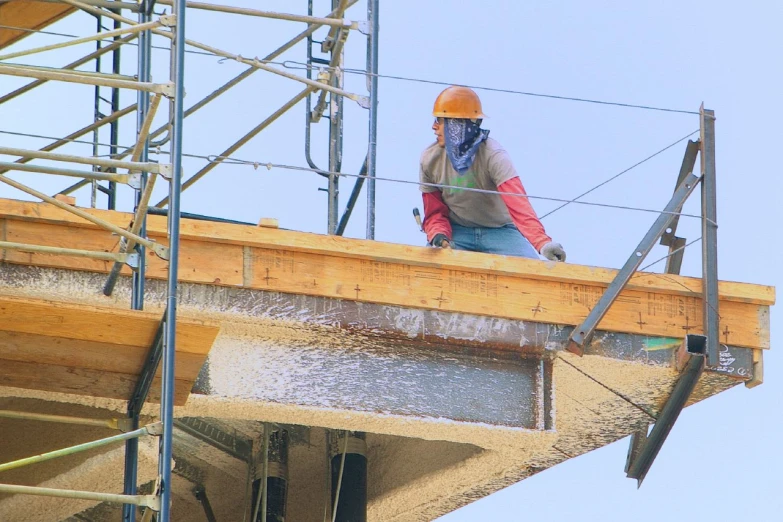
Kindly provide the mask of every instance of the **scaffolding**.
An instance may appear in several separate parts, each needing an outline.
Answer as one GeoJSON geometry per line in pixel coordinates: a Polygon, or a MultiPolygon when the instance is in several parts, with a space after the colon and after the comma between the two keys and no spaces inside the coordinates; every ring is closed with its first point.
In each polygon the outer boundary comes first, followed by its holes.
{"type": "MultiPolygon", "coordinates": [[[[0,162],[0,182],[99,226],[121,238],[117,252],[102,252],[0,241],[0,248],[88,257],[114,263],[102,291],[110,296],[123,266],[132,268],[131,309],[144,309],[145,265],[148,250],[168,262],[166,307],[142,372],[127,406],[127,418],[102,421],[98,424],[122,431],[121,435],[1,466],[20,466],[122,440],[126,445],[123,495],[0,485],[0,492],[81,498],[124,504],[123,520],[136,521],[136,506],[143,507],[163,522],[170,521],[175,348],[176,342],[180,194],[223,163],[236,161],[231,156],[286,112],[305,100],[305,158],[311,170],[327,180],[327,233],[343,235],[366,180],[367,188],[366,239],[374,239],[378,116],[378,68],[379,0],[368,0],[366,20],[353,21],[344,16],[359,0],[329,0],[331,9],[324,17],[315,16],[314,0],[307,1],[307,16],[178,0],[144,0],[137,3],[100,0],[58,0],[97,19],[96,34],[59,43],[0,55],[0,74],[35,79],[30,83],[0,97],[0,105],[53,80],[94,86],[94,122],[38,150],[0,147],[0,154],[20,157],[14,162],[0,162]],[[184,180],[183,143],[184,120],[257,72],[262,71],[302,84],[301,90],[242,137],[209,160],[205,166],[184,180]],[[308,24],[306,29],[262,58],[248,58],[186,37],[187,10],[199,10],[308,24]],[[134,189],[134,216],[125,229],[49,195],[1,175],[13,171],[73,177],[80,180],[57,193],[66,196],[85,186],[91,186],[91,205],[97,207],[99,193],[107,196],[106,208],[116,209],[118,183],[134,189]],[[184,57],[188,48],[248,66],[244,71],[186,109],[184,101],[184,57]],[[343,174],[343,115],[345,98],[368,110],[367,151],[342,214],[339,205],[339,181],[343,174]],[[344,90],[344,48],[351,31],[366,35],[367,56],[364,73],[367,81],[367,95],[344,90]],[[158,481],[152,495],[137,495],[138,438],[142,436],[160,437],[158,481]],[[95,51],[58,69],[8,63],[9,60],[94,41],[95,51]],[[140,428],[140,414],[160,363],[163,370],[160,421],[140,428]],[[171,75],[164,84],[150,81],[153,35],[168,41],[171,75]],[[328,118],[328,165],[321,169],[312,158],[312,126],[328,118]],[[307,50],[304,76],[290,72],[276,62],[277,57],[303,41],[307,50]],[[168,247],[146,238],[146,216],[153,213],[168,215],[168,247]],[[136,112],[136,144],[123,149],[118,142],[120,119],[136,112]],[[52,152],[92,132],[93,155],[85,157],[52,152]],[[120,65],[122,46],[134,42],[138,47],[137,74],[123,76],[120,65]],[[153,205],[150,197],[159,177],[169,185],[168,195],[153,205]],[[100,132],[109,126],[109,158],[99,157],[100,132]],[[150,161],[150,150],[169,145],[169,162],[150,161]],[[120,109],[120,89],[137,91],[136,103],[120,109]],[[153,130],[152,123],[164,99],[168,102],[166,123],[153,130]],[[92,167],[89,171],[31,163],[37,159],[92,167]],[[111,53],[111,73],[103,72],[101,58],[111,53]],[[328,35],[319,43],[312,36],[321,28],[328,28],[328,35]],[[172,14],[155,14],[154,6],[172,6],[172,14]],[[87,72],[78,68],[95,61],[95,71],[87,72]],[[137,21],[122,15],[123,11],[136,14],[137,21]],[[103,96],[107,88],[111,93],[110,100],[103,96]]],[[[687,197],[701,184],[702,208],[702,244],[705,333],[704,347],[692,338],[684,353],[692,356],[683,366],[682,389],[691,390],[705,364],[716,365],[719,353],[714,125],[714,112],[700,108],[700,139],[688,143],[673,197],[595,307],[571,337],[569,350],[580,355],[589,343],[597,325],[657,241],[669,248],[666,273],[678,274],[686,239],[676,236],[677,220],[687,197]],[[697,156],[701,155],[701,177],[692,174],[697,156]]],[[[627,474],[641,482],[690,391],[675,392],[665,418],[659,418],[652,435],[640,431],[631,442],[627,474]]],[[[270,425],[264,424],[263,470],[257,499],[263,514],[267,508],[267,451],[270,440],[270,425]]],[[[0,416],[73,423],[94,422],[82,419],[0,411],[0,416]]],[[[205,511],[209,512],[205,491],[199,492],[205,511]]],[[[346,447],[350,436],[342,437],[346,447]]]]}
{"type": "MultiPolygon", "coordinates": [[[[38,150],[0,147],[0,154],[20,157],[14,162],[0,162],[0,175],[13,171],[74,177],[80,180],[51,196],[2,175],[1,182],[101,227],[120,238],[118,252],[103,252],[1,241],[0,248],[99,259],[114,262],[103,291],[110,296],[123,266],[132,268],[131,309],[143,310],[146,250],[169,262],[165,311],[143,369],[127,407],[127,418],[102,421],[2,411],[0,416],[111,427],[123,434],[3,465],[2,469],[10,469],[120,441],[126,441],[123,495],[8,485],[0,485],[0,492],[85,499],[123,504],[123,520],[136,521],[136,506],[145,508],[144,520],[170,521],[174,382],[177,311],[177,277],[179,246],[180,195],[299,102],[306,99],[307,123],[306,157],[311,167],[317,168],[311,157],[310,128],[326,114],[329,120],[328,175],[328,233],[343,234],[364,182],[368,178],[368,238],[374,238],[374,219],[378,70],[378,0],[368,1],[367,20],[353,21],[344,18],[346,11],[359,0],[331,0],[331,11],[322,17],[314,16],[313,0],[308,0],[307,16],[178,0],[144,0],[137,3],[99,0],[60,0],[62,4],[93,16],[97,25],[93,35],[0,55],[0,74],[36,80],[0,97],[0,105],[51,81],[94,85],[94,122],[38,150]],[[184,120],[259,70],[303,84],[304,89],[188,179],[183,180],[182,151],[184,120]],[[308,24],[305,30],[263,58],[247,58],[185,37],[186,14],[189,9],[281,20],[308,24]],[[342,163],[343,99],[348,98],[369,111],[369,134],[367,155],[342,218],[338,220],[339,173],[342,163]],[[184,103],[184,60],[186,47],[249,66],[246,70],[187,109],[184,103]],[[117,208],[117,184],[127,185],[135,191],[134,217],[127,228],[119,227],[72,205],[62,198],[89,184],[91,188],[91,207],[98,207],[98,194],[106,194],[108,210],[117,208]],[[351,31],[357,31],[367,36],[367,96],[343,90],[343,48],[351,31]],[[141,435],[159,437],[159,478],[151,495],[137,495],[138,439],[141,435]],[[13,63],[9,60],[95,41],[95,51],[58,69],[13,63]],[[162,362],[161,421],[139,428],[139,416],[152,384],[152,378],[162,362]],[[169,42],[170,76],[166,83],[150,81],[152,38],[158,35],[169,42]],[[304,40],[307,44],[306,76],[300,76],[271,65],[277,57],[304,40]],[[168,247],[146,238],[146,216],[151,209],[168,216],[168,247]],[[136,112],[136,140],[133,146],[120,151],[118,126],[121,118],[136,112]],[[53,152],[58,148],[92,133],[93,155],[86,157],[53,152]],[[134,41],[138,47],[137,74],[121,75],[121,47],[134,41]],[[168,196],[152,207],[149,200],[158,177],[169,183],[168,196]],[[152,131],[152,124],[163,97],[168,101],[167,123],[152,131]],[[319,50],[329,59],[315,57],[313,33],[324,26],[330,29],[319,50]],[[32,164],[35,159],[90,166],[91,171],[32,164]],[[149,161],[150,147],[157,148],[169,144],[169,162],[149,161]],[[109,126],[109,158],[99,157],[100,132],[109,126]],[[137,91],[136,103],[121,109],[119,103],[121,89],[137,91]],[[111,73],[103,72],[101,59],[110,53],[111,73]],[[155,14],[155,6],[171,6],[172,14],[155,14]],[[95,72],[78,69],[94,61],[95,72]],[[135,13],[137,20],[122,16],[124,12],[135,13]],[[312,97],[317,96],[315,107],[311,107],[312,97]],[[110,100],[103,95],[109,89],[110,100]]],[[[267,500],[266,480],[262,480],[260,500],[265,513],[267,500]]],[[[269,442],[269,428],[264,428],[265,448],[269,442]]],[[[204,491],[199,498],[209,508],[204,491]]]]}

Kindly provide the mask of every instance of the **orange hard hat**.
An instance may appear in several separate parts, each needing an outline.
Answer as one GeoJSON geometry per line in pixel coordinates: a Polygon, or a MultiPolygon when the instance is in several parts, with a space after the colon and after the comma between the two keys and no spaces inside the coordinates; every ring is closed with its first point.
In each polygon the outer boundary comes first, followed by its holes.
{"type": "Polygon", "coordinates": [[[433,115],[436,117],[477,119],[486,117],[482,111],[481,101],[476,93],[471,88],[456,86],[450,86],[440,93],[434,102],[433,115]]]}

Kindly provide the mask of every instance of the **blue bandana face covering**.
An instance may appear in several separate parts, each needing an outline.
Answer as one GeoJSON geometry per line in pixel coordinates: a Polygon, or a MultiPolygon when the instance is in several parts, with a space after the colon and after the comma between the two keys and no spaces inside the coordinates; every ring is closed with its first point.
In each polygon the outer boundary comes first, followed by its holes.
{"type": "Polygon", "coordinates": [[[475,156],[481,143],[486,140],[489,134],[489,130],[484,130],[480,128],[482,120],[478,119],[475,123],[469,119],[444,118],[444,123],[445,127],[444,131],[445,147],[447,155],[454,169],[461,175],[467,172],[470,168],[475,160],[475,156]]]}

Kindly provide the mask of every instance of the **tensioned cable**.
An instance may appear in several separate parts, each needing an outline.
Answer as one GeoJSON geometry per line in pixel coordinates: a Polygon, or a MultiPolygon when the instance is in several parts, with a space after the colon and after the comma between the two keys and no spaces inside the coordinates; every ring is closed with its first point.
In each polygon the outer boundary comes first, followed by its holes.
{"type": "Polygon", "coordinates": [[[564,203],[571,202],[582,205],[645,212],[657,214],[664,214],[703,219],[717,226],[715,222],[698,215],[636,207],[593,202],[575,201],[559,198],[513,193],[507,193],[493,190],[463,187],[457,187],[441,184],[364,175],[343,173],[312,168],[267,162],[255,162],[230,158],[223,158],[219,156],[209,156],[203,159],[215,163],[222,163],[230,165],[243,165],[252,166],[256,169],[263,166],[269,170],[276,168],[298,171],[314,172],[326,176],[331,176],[368,179],[436,188],[454,190],[461,190],[471,192],[502,195],[547,201],[560,202],[564,203]]]}
{"type": "MultiPolygon", "coordinates": [[[[694,115],[699,115],[699,111],[690,111],[686,110],[627,103],[566,96],[551,94],[492,87],[456,83],[401,76],[376,73],[370,73],[361,69],[343,68],[342,71],[351,74],[363,75],[396,80],[444,86],[460,86],[478,90],[560,100],[622,107],[664,112],[694,115]]],[[[313,67],[318,68],[304,63],[289,60],[283,63],[284,67],[292,69],[313,67]],[[294,67],[289,64],[298,66],[294,67]]]]}
{"type": "Polygon", "coordinates": [[[618,178],[624,174],[648,161],[692,136],[701,131],[697,129],[660,150],[647,157],[617,174],[602,182],[571,200],[548,212],[539,218],[542,219],[565,207],[567,205],[580,199],[584,196],[594,191],[612,181],[618,178]]]}
{"type": "MultiPolygon", "coordinates": [[[[448,86],[452,85],[466,87],[476,90],[520,95],[534,97],[620,107],[663,112],[693,115],[699,115],[699,111],[693,111],[653,106],[567,96],[484,86],[472,85],[394,75],[367,72],[366,70],[351,68],[341,68],[345,72],[351,74],[370,76],[387,79],[435,85],[448,86]]],[[[74,35],[4,25],[0,25],[1,28],[73,38],[79,37],[74,35]]],[[[284,62],[263,62],[278,65],[291,69],[302,69],[312,68],[329,69],[289,60],[284,62]]],[[[198,51],[186,50],[187,53],[219,57],[213,53],[198,51]]],[[[165,47],[153,46],[151,48],[169,50],[165,47]]],[[[126,45],[139,45],[133,43],[129,43],[126,45]]]]}
{"type": "MultiPolygon", "coordinates": [[[[511,193],[501,193],[500,191],[465,187],[454,187],[450,185],[372,176],[337,172],[298,166],[257,161],[251,161],[229,157],[223,157],[215,155],[207,156],[183,153],[184,157],[206,160],[211,163],[222,163],[228,165],[234,165],[251,166],[255,168],[264,167],[268,170],[275,168],[316,173],[326,176],[333,176],[351,178],[373,179],[379,181],[383,181],[452,190],[462,190],[472,192],[520,197],[537,200],[579,204],[583,205],[660,214],[664,214],[703,219],[717,226],[715,222],[697,215],[636,207],[594,202],[576,201],[550,197],[511,193]]],[[[54,137],[0,130],[0,133],[52,140],[58,140],[54,137]]],[[[95,142],[83,140],[70,139],[69,142],[94,145],[95,142]]],[[[151,151],[155,153],[169,155],[169,151],[151,151]]],[[[101,146],[115,146],[110,144],[96,143],[101,146]]],[[[133,148],[118,144],[116,146],[128,149],[133,148]]],[[[111,158],[112,154],[104,156],[111,158]]]]}
{"type": "Polygon", "coordinates": [[[701,240],[703,238],[699,237],[698,238],[672,251],[667,255],[662,257],[639,269],[638,271],[644,271],[658,263],[667,259],[672,256],[678,252],[683,250],[687,247],[701,240]]]}

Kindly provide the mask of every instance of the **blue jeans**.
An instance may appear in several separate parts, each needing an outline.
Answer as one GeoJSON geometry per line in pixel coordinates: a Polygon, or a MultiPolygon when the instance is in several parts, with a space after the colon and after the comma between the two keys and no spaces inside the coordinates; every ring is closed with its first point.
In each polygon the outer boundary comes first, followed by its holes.
{"type": "Polygon", "coordinates": [[[509,224],[498,228],[476,227],[464,227],[452,222],[452,247],[458,250],[464,250],[529,258],[536,259],[540,258],[534,247],[518,230],[515,225],[509,224]]]}

